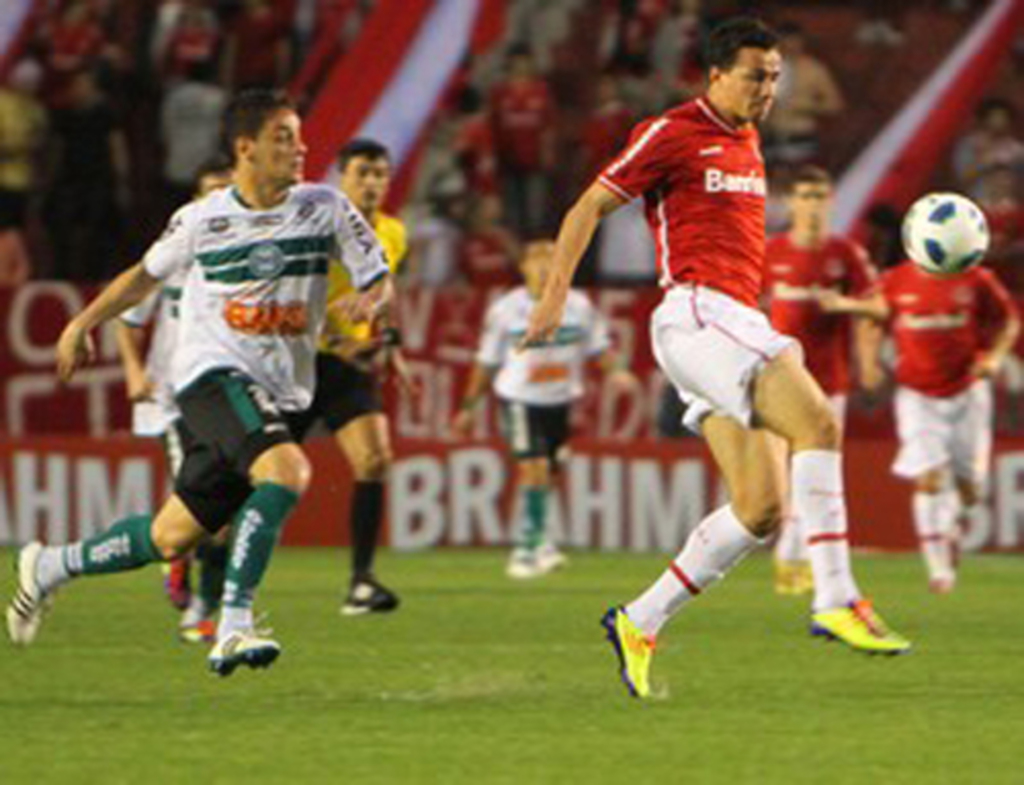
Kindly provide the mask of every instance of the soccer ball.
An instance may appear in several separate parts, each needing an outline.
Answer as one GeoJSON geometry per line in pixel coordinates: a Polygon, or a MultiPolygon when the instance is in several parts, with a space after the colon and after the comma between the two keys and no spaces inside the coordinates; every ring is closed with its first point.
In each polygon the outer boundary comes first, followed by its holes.
{"type": "Polygon", "coordinates": [[[932,274],[949,275],[962,273],[982,260],[989,247],[990,235],[986,219],[980,208],[966,197],[953,193],[932,193],[918,199],[907,212],[902,225],[902,237],[905,250],[915,264],[932,274]]]}

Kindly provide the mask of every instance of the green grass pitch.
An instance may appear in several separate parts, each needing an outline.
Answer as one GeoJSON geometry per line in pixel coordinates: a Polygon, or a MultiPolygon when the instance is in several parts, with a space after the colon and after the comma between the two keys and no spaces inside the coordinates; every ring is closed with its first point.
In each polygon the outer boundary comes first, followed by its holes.
{"type": "MultiPolygon", "coordinates": [[[[927,595],[921,566],[914,556],[866,556],[856,559],[859,578],[892,624],[916,641],[915,653],[896,659],[869,658],[807,636],[805,601],[772,595],[768,557],[755,557],[679,616],[662,636],[652,675],[659,698],[642,704],[626,697],[597,620],[607,604],[629,599],[661,571],[664,557],[576,554],[566,572],[522,585],[503,576],[503,551],[455,551],[383,556],[379,572],[403,595],[404,607],[389,617],[345,619],[336,613],[347,554],[326,550],[283,549],[276,555],[261,600],[285,652],[272,669],[219,679],[205,672],[204,650],[177,642],[155,568],[115,578],[82,580],[64,591],[34,647],[23,651],[0,645],[0,783],[343,783],[619,783],[1024,783],[1024,622],[1024,561],[1014,556],[973,558],[964,567],[961,590],[947,598],[927,595]]],[[[7,557],[1,575],[11,584],[7,557]]]]}

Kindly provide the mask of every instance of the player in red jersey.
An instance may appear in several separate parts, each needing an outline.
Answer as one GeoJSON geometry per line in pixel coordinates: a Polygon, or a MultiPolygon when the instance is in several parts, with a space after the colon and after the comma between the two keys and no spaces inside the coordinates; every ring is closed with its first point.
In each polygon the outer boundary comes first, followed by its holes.
{"type": "MultiPolygon", "coordinates": [[[[805,165],[798,170],[789,184],[787,203],[791,220],[789,232],[769,238],[766,251],[766,292],[772,326],[781,333],[799,340],[804,353],[805,365],[827,396],[832,409],[841,427],[845,419],[847,395],[851,385],[851,346],[856,342],[858,359],[865,358],[875,326],[868,320],[859,318],[854,325],[850,317],[824,312],[816,299],[823,290],[854,296],[865,294],[873,284],[876,274],[865,250],[853,241],[830,233],[830,218],[832,203],[832,179],[826,171],[817,166],[805,165]]],[[[805,530],[798,517],[787,513],[775,547],[775,588],[779,594],[801,594],[814,588],[805,530]]],[[[875,386],[875,380],[864,378],[877,364],[861,363],[860,375],[867,386],[875,386]]]]}
{"type": "Polygon", "coordinates": [[[913,517],[932,592],[947,593],[954,588],[956,577],[957,519],[961,512],[969,513],[983,496],[990,461],[993,409],[991,381],[1014,346],[1020,330],[1020,315],[1008,292],[990,270],[974,268],[953,277],[929,274],[909,261],[883,274],[873,295],[865,299],[822,295],[822,306],[834,312],[859,314],[891,323],[897,358],[895,407],[900,449],[893,467],[894,473],[914,482],[913,517]]]}
{"type": "Polygon", "coordinates": [[[544,343],[556,331],[576,266],[601,219],[633,198],[643,197],[655,244],[665,298],[652,317],[651,334],[655,357],[688,406],[686,421],[705,435],[732,500],[700,522],[675,561],[648,590],[627,606],[610,609],[603,621],[620,661],[622,678],[633,696],[649,695],[648,673],[656,635],[675,612],[718,579],[781,524],[787,475],[775,440],[781,437],[791,450],[794,511],[806,522],[816,585],[811,632],[840,640],[859,650],[896,654],[909,649],[909,642],[889,630],[860,593],[850,573],[840,449],[840,429],[825,394],[804,367],[798,342],[775,331],[756,306],[762,290],[765,246],[765,175],[756,126],[768,114],[782,69],[776,34],[756,20],[742,18],[723,23],[711,33],[708,48],[709,79],[706,95],[639,125],[626,149],[570,209],[560,231],[547,287],[532,315],[524,344],[544,343]]]}

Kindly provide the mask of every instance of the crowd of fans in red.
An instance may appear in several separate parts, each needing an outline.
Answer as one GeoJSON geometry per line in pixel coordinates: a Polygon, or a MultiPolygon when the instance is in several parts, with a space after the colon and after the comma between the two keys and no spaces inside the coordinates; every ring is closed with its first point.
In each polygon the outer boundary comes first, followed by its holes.
{"type": "MultiPolygon", "coordinates": [[[[150,241],[173,206],[188,198],[195,170],[217,152],[219,118],[230,90],[253,85],[285,86],[291,82],[320,29],[338,30],[332,57],[341,54],[375,4],[367,0],[168,0],[124,5],[109,0],[65,0],[51,3],[0,90],[0,285],[13,285],[29,276],[85,281],[107,278],[150,241]]],[[[701,91],[700,34],[720,18],[742,10],[743,3],[690,0],[611,0],[587,4],[562,0],[573,23],[564,39],[538,46],[529,29],[511,26],[504,46],[488,63],[468,61],[451,86],[429,132],[409,198],[413,276],[426,285],[462,279],[474,284],[502,284],[515,280],[514,263],[522,240],[551,235],[566,204],[625,143],[635,122],[701,91]]],[[[1020,118],[1011,102],[993,98],[979,105],[975,122],[951,152],[954,186],[976,198],[988,212],[994,235],[994,261],[1008,283],[1024,293],[1024,210],[1021,205],[1024,157],[1020,118]]],[[[772,119],[762,131],[773,182],[783,183],[790,168],[813,160],[833,167],[848,162],[831,160],[823,128],[847,110],[841,78],[814,49],[814,30],[787,23],[782,3],[772,18],[782,31],[786,67],[772,119]]],[[[885,3],[863,2],[863,22],[852,32],[851,46],[894,48],[905,44],[899,18],[885,3]]],[[[892,235],[900,217],[882,205],[873,212],[880,263],[899,252],[892,235]]],[[[602,283],[601,260],[589,258],[582,273],[586,282],[602,283]]],[[[775,230],[785,225],[784,210],[773,196],[768,219],[775,230]]],[[[519,0],[520,16],[528,19],[531,0],[519,0]]],[[[635,280],[651,281],[653,269],[635,280]]]]}

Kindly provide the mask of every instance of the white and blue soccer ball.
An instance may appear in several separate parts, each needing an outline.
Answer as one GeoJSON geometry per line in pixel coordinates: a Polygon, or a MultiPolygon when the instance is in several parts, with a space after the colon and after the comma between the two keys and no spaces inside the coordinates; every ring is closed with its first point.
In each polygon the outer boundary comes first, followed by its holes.
{"type": "Polygon", "coordinates": [[[951,275],[961,273],[977,264],[984,258],[990,243],[990,234],[986,219],[981,209],[969,199],[958,193],[930,193],[917,200],[906,213],[902,226],[902,237],[905,251],[915,264],[932,274],[951,275]]]}

